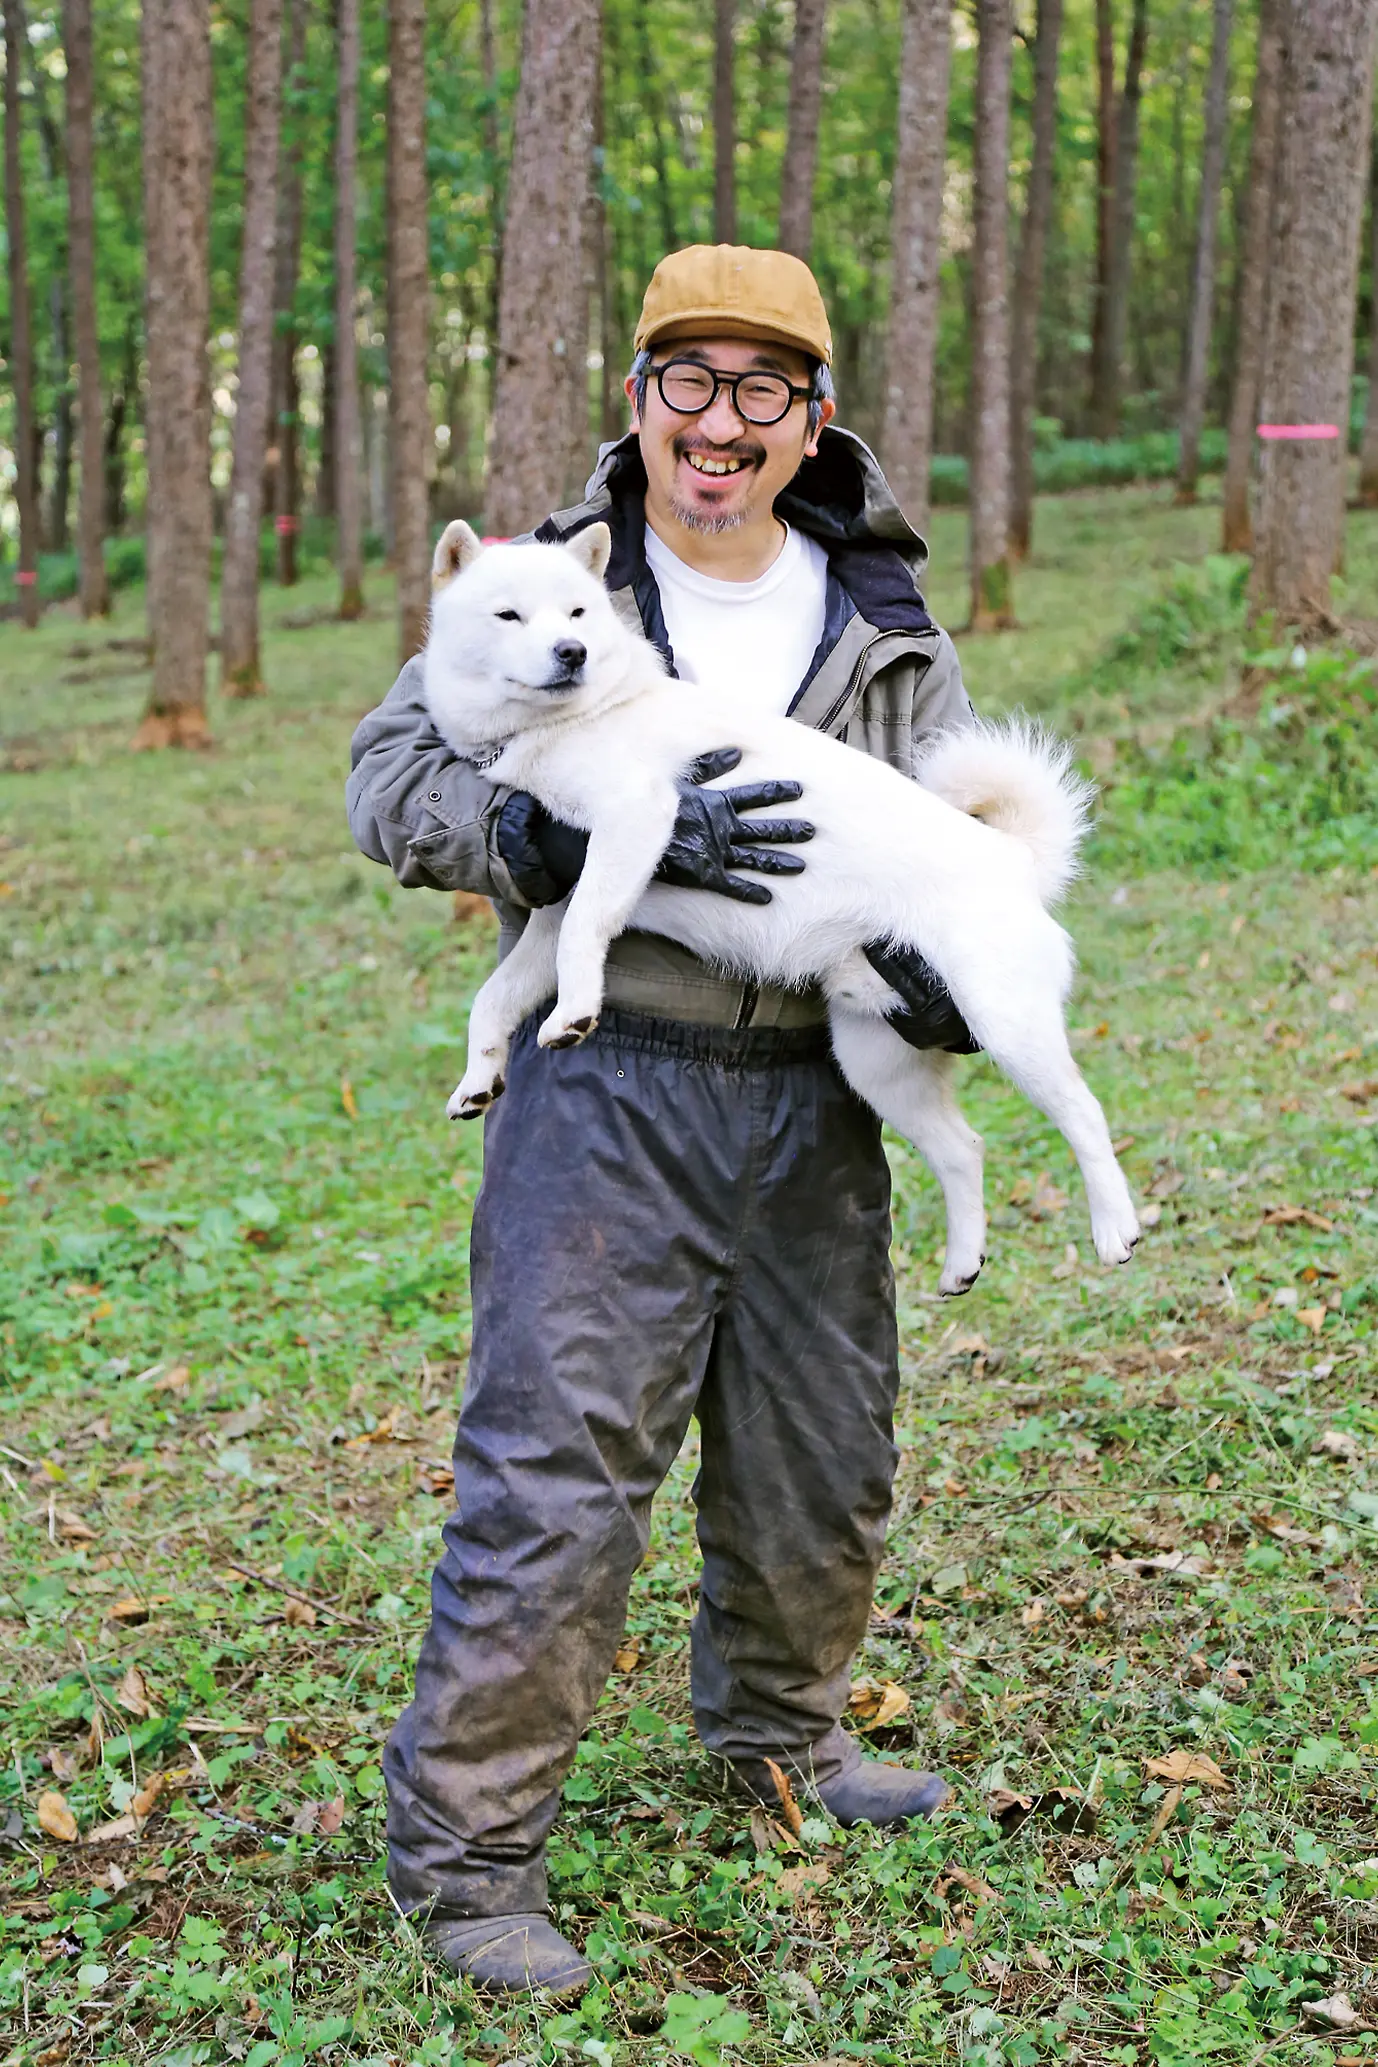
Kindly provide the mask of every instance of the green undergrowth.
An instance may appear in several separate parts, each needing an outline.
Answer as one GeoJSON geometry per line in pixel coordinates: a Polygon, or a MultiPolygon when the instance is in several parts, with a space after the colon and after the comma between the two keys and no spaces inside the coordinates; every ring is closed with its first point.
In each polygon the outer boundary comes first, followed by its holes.
{"type": "MultiPolygon", "coordinates": [[[[901,1356],[896,1506],[848,1721],[872,1752],[942,1771],[955,1799],[938,1823],[894,1836],[838,1829],[808,1800],[798,1831],[751,1819],[696,1747],[686,1690],[696,1579],[692,1437],[659,1498],[617,1665],[567,1781],[551,1854],[556,1918],[594,1960],[598,1984],[576,2010],[490,2002],[427,1969],[384,1890],[381,1748],[407,1694],[449,1495],[447,1463],[470,1343],[466,1248],[483,1142],[442,1118],[494,934],[365,862],[350,846],[339,799],[351,726],[389,683],[394,626],[381,579],[360,625],[328,622],[331,583],[264,597],[268,699],[214,707],[210,754],[136,758],[126,751],[146,679],[128,666],[138,598],[125,591],[108,629],[53,614],[35,636],[0,631],[0,958],[0,2059],[8,2066],[323,2067],[1044,2067],[1329,2067],[1373,2048],[1305,2010],[1343,1991],[1366,2026],[1378,2021],[1378,1681],[1372,1675],[1378,1571],[1378,876],[1349,862],[1306,874],[1280,848],[1240,874],[1185,863],[1166,839],[1093,856],[1065,917],[1081,959],[1071,1041],[1106,1111],[1145,1226],[1132,1266],[1100,1270],[1066,1144],[985,1060],[960,1064],[959,1099],[986,1142],[990,1262],[962,1303],[936,1298],[941,1202],[916,1152],[891,1139],[901,1356]]],[[[1050,714],[1082,697],[1099,738],[1114,685],[1087,691],[1085,627],[1063,600],[1087,595],[1133,689],[1134,724],[1157,738],[1237,695],[1234,633],[1205,659],[1219,597],[1185,639],[1144,616],[1150,551],[1169,601],[1198,516],[1127,492],[1038,511],[1043,560],[1018,578],[1033,632],[961,643],[978,704],[1015,700],[1028,639],[1042,642],[1050,714]]]]}
{"type": "MultiPolygon", "coordinates": [[[[1033,460],[1035,485],[1041,494],[1063,493],[1074,490],[1176,480],[1181,445],[1176,431],[1159,431],[1107,440],[1053,438],[1036,447],[1033,460]]],[[[967,459],[955,454],[938,454],[931,463],[930,496],[935,505],[963,504],[967,501],[969,472],[967,459]]],[[[1220,472],[1224,466],[1228,441],[1224,432],[1213,427],[1203,433],[1199,463],[1203,476],[1220,472]]]]}

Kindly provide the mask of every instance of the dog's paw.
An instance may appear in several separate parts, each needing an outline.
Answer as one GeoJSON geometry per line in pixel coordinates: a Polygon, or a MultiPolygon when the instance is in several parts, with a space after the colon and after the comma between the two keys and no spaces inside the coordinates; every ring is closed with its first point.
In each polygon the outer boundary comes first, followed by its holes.
{"type": "Polygon", "coordinates": [[[1123,1265],[1132,1259],[1140,1234],[1140,1229],[1136,1218],[1131,1215],[1126,1219],[1093,1225],[1093,1238],[1099,1260],[1105,1265],[1123,1265]]]}
{"type": "Polygon", "coordinates": [[[471,1085],[463,1081],[451,1096],[446,1109],[448,1118],[452,1120],[470,1120],[480,1117],[502,1094],[505,1088],[505,1080],[500,1075],[489,1082],[471,1085]]]}
{"type": "Polygon", "coordinates": [[[965,1295],[975,1283],[987,1258],[982,1254],[973,1268],[967,1269],[962,1263],[946,1264],[939,1283],[939,1293],[945,1298],[953,1298],[965,1295]]]}
{"type": "Polygon", "coordinates": [[[579,1045],[598,1025],[597,1015],[592,1013],[570,1018],[556,1008],[538,1031],[538,1044],[544,1048],[560,1050],[579,1045]]]}

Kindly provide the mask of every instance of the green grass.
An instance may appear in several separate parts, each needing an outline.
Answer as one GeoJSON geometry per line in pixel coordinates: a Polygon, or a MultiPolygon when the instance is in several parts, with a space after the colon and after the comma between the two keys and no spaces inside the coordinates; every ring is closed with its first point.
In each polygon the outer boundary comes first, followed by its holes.
{"type": "MultiPolygon", "coordinates": [[[[211,754],[134,759],[140,597],[125,591],[108,628],[52,613],[37,633],[0,632],[2,914],[0,1597],[4,1912],[0,2004],[3,2061],[517,2063],[1132,2062],[1329,2067],[1374,2045],[1299,2023],[1299,2004],[1344,1990],[1378,2022],[1372,1614],[1378,1487],[1378,1092],[1378,885],[1373,852],[1304,871],[1275,831],[1241,869],[1183,857],[1181,802],[1122,804],[1133,757],[1201,736],[1234,692],[1243,644],[1205,569],[1217,512],[1171,510],[1163,490],[1119,490],[1040,505],[1037,558],[1015,584],[1023,632],[961,642],[979,704],[1023,703],[1081,731],[1112,780],[1104,837],[1067,917],[1082,957],[1074,1036],[1151,1222],[1134,1265],[1108,1276],[1092,1262],[1080,1192],[1063,1142],[980,1060],[963,1068],[962,1102],[987,1139],[992,1260],[961,1306],[934,1300],[941,1221],[934,1186],[906,1146],[892,1144],[904,1371],[896,1516],[861,1672],[909,1696],[878,1746],[952,1777],[957,1805],[937,1826],[892,1839],[811,1821],[790,1850],[720,1793],[690,1731],[685,1680],[692,1555],[692,1443],[667,1484],[629,1613],[641,1663],[614,1677],[569,1783],[551,1861],[557,1914],[595,1960],[600,1984],[576,2013],[493,2007],[426,1970],[382,1883],[379,1756],[422,1630],[469,1326],[464,1250],[481,1143],[443,1121],[468,1003],[491,942],[354,854],[339,798],[351,724],[388,683],[393,630],[381,579],[361,626],[325,623],[326,581],[266,599],[269,700],[214,708],[211,754]],[[61,1793],[84,1838],[144,1802],[138,1835],[68,1843],[39,1825],[40,1795],[61,1793]],[[1189,1780],[1175,1804],[1143,1763],[1177,1750],[1214,1759],[1229,1790],[1189,1780]],[[1039,1804],[1018,1829],[995,1819],[999,1787],[1039,1804]]],[[[960,618],[960,519],[937,518],[934,604],[960,618]]],[[[1378,588],[1378,525],[1356,516],[1348,555],[1355,610],[1378,588]]]]}

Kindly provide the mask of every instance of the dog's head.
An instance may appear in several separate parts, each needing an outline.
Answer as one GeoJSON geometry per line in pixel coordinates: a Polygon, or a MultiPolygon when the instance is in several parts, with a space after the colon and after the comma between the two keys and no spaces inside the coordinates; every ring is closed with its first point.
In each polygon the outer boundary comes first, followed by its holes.
{"type": "Polygon", "coordinates": [[[624,673],[627,634],[612,609],[601,579],[609,558],[612,537],[605,523],[588,526],[563,545],[501,543],[486,547],[466,523],[450,522],[437,545],[432,568],[433,599],[426,663],[427,696],[438,722],[451,738],[482,739],[548,717],[556,704],[587,702],[610,677],[624,673]]]}

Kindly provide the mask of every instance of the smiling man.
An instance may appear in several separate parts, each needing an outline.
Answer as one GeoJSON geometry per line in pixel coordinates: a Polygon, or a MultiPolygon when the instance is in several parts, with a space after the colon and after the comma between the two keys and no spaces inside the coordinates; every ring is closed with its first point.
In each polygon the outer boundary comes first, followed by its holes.
{"type": "MultiPolygon", "coordinates": [[[[727,979],[669,941],[630,931],[609,955],[605,1018],[579,1049],[538,1052],[531,1022],[514,1047],[506,1093],[489,1116],[472,1243],[473,1345],[455,1449],[456,1512],[446,1526],[413,1699],[387,1748],[389,1884],[436,1957],[487,1987],[579,1993],[592,1970],[549,1919],[545,1847],[579,1740],[612,1667],[655,1493],[697,1418],[702,1452],[694,1493],[703,1566],[691,1642],[692,1705],[699,1735],[738,1792],[779,1806],[775,1768],[844,1824],[894,1825],[933,1812],[946,1792],[935,1776],[864,1758],[840,1723],[882,1553],[896,1461],[892,1422],[898,1381],[887,1171],[876,1117],[846,1090],[830,1059],[822,997],[727,979]]],[[[707,681],[911,772],[916,740],[971,717],[953,646],[928,616],[916,584],[926,556],[864,443],[835,426],[829,323],[812,273],[787,253],[692,247],[661,261],[647,291],[628,380],[632,432],[603,451],[583,504],[550,517],[536,536],[558,542],[601,520],[614,535],[607,581],[619,609],[655,643],[689,695],[707,681]]],[[[430,723],[416,660],[356,734],[348,806],[357,843],[406,883],[490,894],[510,941],[530,909],[562,898],[580,874],[585,838],[454,756],[430,723]]],[[[799,797],[793,784],[713,788],[739,758],[729,741],[686,777],[663,878],[754,902],[807,863],[808,820],[750,815],[799,797]]],[[[917,1046],[969,1045],[952,1003],[925,966],[872,952],[907,1006],[894,1021],[917,1046]]]]}

